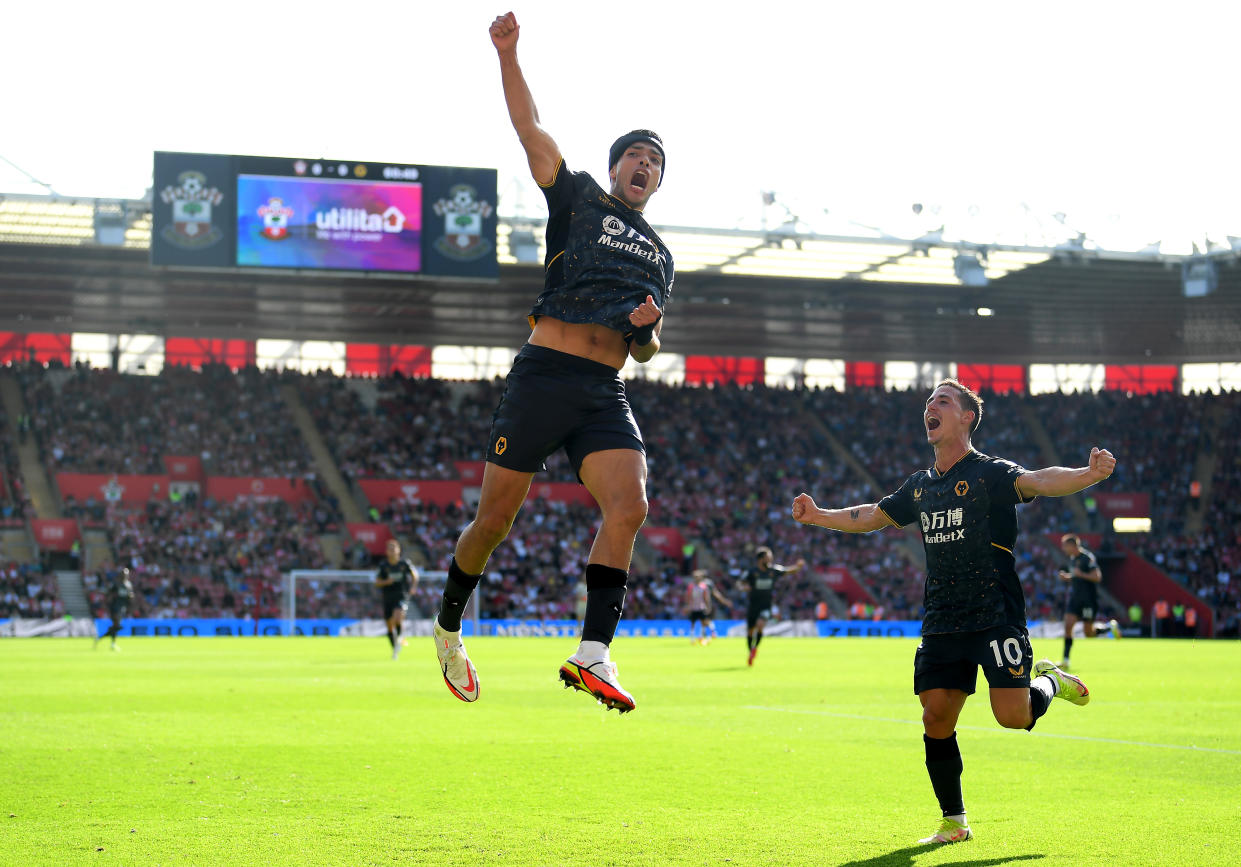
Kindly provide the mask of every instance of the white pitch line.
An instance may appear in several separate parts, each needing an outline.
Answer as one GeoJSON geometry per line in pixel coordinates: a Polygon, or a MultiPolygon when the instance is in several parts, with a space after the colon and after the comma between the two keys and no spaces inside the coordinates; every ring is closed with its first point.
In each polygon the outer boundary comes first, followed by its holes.
{"type": "MultiPolygon", "coordinates": [[[[1053,738],[1088,742],[1180,750],[1231,755],[1241,755],[1241,750],[1232,750],[1200,747],[1192,745],[1168,744],[1043,732],[1034,731],[1029,733],[1036,737],[1053,738]]],[[[921,725],[921,720],[901,719],[808,710],[762,706],[744,706],[748,709],[797,714],[822,716],[872,722],[884,722],[911,725],[921,725]]],[[[958,730],[980,731],[993,733],[1000,730],[994,727],[958,726],[958,730]]]]}

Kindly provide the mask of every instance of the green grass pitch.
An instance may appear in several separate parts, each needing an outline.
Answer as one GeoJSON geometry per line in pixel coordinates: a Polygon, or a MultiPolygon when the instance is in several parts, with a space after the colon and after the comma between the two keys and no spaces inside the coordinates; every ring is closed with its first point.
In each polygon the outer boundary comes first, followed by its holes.
{"type": "MultiPolygon", "coordinates": [[[[1241,644],[1235,641],[1077,640],[1074,668],[1093,690],[1087,708],[1056,700],[1033,734],[1003,730],[991,718],[984,691],[968,701],[959,731],[972,842],[935,849],[914,844],[938,823],[938,811],[925,770],[917,701],[911,688],[914,641],[903,639],[766,639],[752,669],[738,638],[699,647],[678,639],[620,639],[613,648],[623,682],[639,703],[625,718],[558,684],[557,666],[576,647],[572,639],[469,639],[483,693],[474,706],[456,701],[441,681],[429,638],[414,638],[395,663],[383,638],[130,638],[117,654],[80,639],[0,640],[0,864],[58,864],[799,865],[1176,865],[1237,864],[1241,845],[1241,644]]],[[[1059,658],[1060,641],[1035,641],[1036,654],[1059,658]]]]}

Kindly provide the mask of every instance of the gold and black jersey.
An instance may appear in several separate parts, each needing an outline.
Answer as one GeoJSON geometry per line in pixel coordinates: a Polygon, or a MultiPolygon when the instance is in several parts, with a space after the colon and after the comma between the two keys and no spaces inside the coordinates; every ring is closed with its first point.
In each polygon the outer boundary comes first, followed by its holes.
{"type": "Polygon", "coordinates": [[[628,335],[634,329],[627,316],[650,295],[663,311],[670,301],[674,274],[672,254],[640,213],[607,193],[585,172],[570,172],[561,160],[551,184],[542,188],[550,208],[546,234],[545,286],[529,314],[531,328],[542,315],[566,322],[600,324],[628,335]]]}
{"type": "Polygon", "coordinates": [[[1016,487],[1016,480],[1027,471],[1015,463],[971,450],[942,475],[934,467],[912,474],[897,491],[880,500],[879,507],[898,527],[918,523],[926,553],[927,571],[924,588],[923,634],[971,632],[1002,625],[1025,625],[1024,595],[1016,573],[1014,554],[1018,526],[1015,505],[1024,501],[1016,487]]]}

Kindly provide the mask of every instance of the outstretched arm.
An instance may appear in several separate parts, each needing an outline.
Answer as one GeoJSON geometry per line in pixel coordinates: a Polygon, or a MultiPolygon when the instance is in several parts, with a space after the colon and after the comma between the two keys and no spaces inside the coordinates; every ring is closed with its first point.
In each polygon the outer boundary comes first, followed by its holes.
{"type": "Polygon", "coordinates": [[[1017,488],[1023,497],[1028,498],[1038,496],[1061,497],[1076,493],[1109,477],[1114,470],[1116,463],[1114,456],[1109,451],[1092,447],[1088,466],[1077,468],[1051,467],[1025,473],[1019,476],[1016,481],[1017,488]]]}
{"type": "Polygon", "coordinates": [[[792,517],[800,523],[851,533],[862,533],[869,532],[893,525],[891,521],[876,504],[859,505],[844,509],[828,510],[819,508],[809,494],[801,493],[794,501],[792,507],[792,517]]]}
{"type": "Polygon", "coordinates": [[[558,145],[539,124],[538,111],[517,60],[516,47],[519,35],[519,27],[513,12],[495,18],[488,31],[500,61],[503,90],[510,119],[526,152],[532,176],[537,183],[544,186],[550,185],[561,156],[558,145]]]}

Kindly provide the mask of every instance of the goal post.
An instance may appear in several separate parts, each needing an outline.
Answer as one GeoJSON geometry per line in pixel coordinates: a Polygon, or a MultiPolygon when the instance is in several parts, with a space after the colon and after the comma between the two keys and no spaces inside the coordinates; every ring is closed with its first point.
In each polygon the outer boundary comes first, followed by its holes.
{"type": "MultiPolygon", "coordinates": [[[[382,591],[375,587],[376,570],[297,569],[282,575],[282,599],[281,612],[286,634],[293,635],[297,618],[352,619],[382,621],[382,591]]],[[[419,570],[419,583],[411,595],[407,621],[433,618],[437,614],[439,601],[447,576],[446,570],[419,570]]],[[[480,633],[480,614],[479,593],[472,594],[465,619],[472,621],[473,634],[480,633]]]]}

